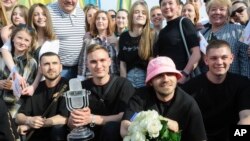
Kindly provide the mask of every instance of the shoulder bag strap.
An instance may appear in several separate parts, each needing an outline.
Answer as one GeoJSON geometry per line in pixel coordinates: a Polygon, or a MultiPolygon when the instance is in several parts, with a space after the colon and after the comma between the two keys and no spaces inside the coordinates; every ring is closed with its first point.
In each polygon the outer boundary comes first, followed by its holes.
{"type": "Polygon", "coordinates": [[[182,22],[184,18],[185,17],[181,17],[179,24],[180,31],[181,35],[185,48],[188,58],[189,59],[191,55],[190,54],[187,44],[183,30],[182,23],[182,22]]]}
{"type": "Polygon", "coordinates": [[[113,79],[112,77],[107,87],[104,92],[104,93],[101,97],[101,99],[105,100],[104,99],[105,97],[108,93],[112,87],[114,83],[118,77],[114,75],[113,74],[113,79]]]}

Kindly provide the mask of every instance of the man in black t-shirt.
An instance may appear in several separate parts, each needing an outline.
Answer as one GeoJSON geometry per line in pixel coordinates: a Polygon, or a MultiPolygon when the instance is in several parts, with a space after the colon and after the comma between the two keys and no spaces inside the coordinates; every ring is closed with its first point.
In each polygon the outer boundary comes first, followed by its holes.
{"type": "Polygon", "coordinates": [[[109,70],[111,63],[111,59],[106,48],[102,47],[101,45],[93,44],[88,47],[87,54],[87,66],[93,77],[86,80],[82,82],[82,88],[90,91],[91,93],[89,96],[89,107],[77,110],[72,111],[69,118],[68,123],[69,128],[73,128],[85,125],[89,125],[95,133],[95,138],[92,140],[103,141],[117,141],[122,140],[119,133],[120,125],[120,121],[123,115],[126,106],[129,99],[134,93],[134,89],[131,83],[127,79],[120,77],[116,76],[112,76],[109,74],[110,70],[109,70]]]}
{"type": "Polygon", "coordinates": [[[194,97],[198,104],[202,114],[207,135],[208,141],[229,141],[230,134],[230,127],[232,128],[237,124],[250,124],[250,93],[249,89],[250,83],[248,78],[235,74],[230,73],[228,72],[230,65],[233,61],[233,55],[231,51],[230,46],[226,41],[220,40],[214,40],[209,43],[206,53],[204,62],[205,62],[209,69],[208,72],[190,80],[182,86],[183,89],[194,97]]]}
{"type": "Polygon", "coordinates": [[[134,114],[143,111],[150,110],[154,110],[158,111],[158,113],[166,118],[168,122],[168,128],[176,132],[181,130],[181,141],[201,141],[206,139],[205,131],[201,114],[197,104],[194,99],[177,86],[177,80],[182,77],[181,73],[177,70],[173,61],[168,57],[158,57],[151,60],[147,68],[147,72],[146,83],[149,86],[142,88],[138,89],[136,93],[129,101],[128,106],[124,114],[123,119],[121,125],[121,134],[123,137],[127,135],[129,125],[131,124],[132,118],[134,114]]]}
{"type": "Polygon", "coordinates": [[[63,78],[62,78],[60,74],[62,70],[62,67],[59,56],[56,54],[51,52],[47,52],[40,56],[40,68],[41,72],[45,78],[45,81],[40,82],[36,90],[35,91],[33,96],[27,98],[25,104],[23,104],[19,110],[18,115],[17,113],[16,121],[19,126],[19,132],[21,135],[25,135],[29,136],[29,130],[35,130],[31,137],[29,141],[55,141],[59,140],[62,141],[66,141],[67,129],[66,122],[69,115],[66,105],[64,97],[59,97],[57,102],[55,102],[51,109],[44,115],[45,112],[52,102],[54,98],[58,95],[58,92],[62,90],[63,87],[67,86],[67,81],[63,78]]]}

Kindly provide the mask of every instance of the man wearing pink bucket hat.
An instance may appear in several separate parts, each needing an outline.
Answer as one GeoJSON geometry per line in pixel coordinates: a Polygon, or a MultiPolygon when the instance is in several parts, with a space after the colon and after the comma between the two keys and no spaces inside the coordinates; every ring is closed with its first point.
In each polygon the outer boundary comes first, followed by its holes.
{"type": "Polygon", "coordinates": [[[198,106],[194,99],[177,86],[177,80],[181,78],[182,74],[177,70],[174,63],[170,58],[166,57],[158,57],[151,60],[148,65],[147,70],[146,82],[147,86],[137,90],[135,95],[130,99],[127,109],[125,111],[121,125],[121,137],[127,136],[128,128],[136,114],[142,111],[151,110],[156,110],[161,115],[168,119],[168,125],[169,129],[175,131],[181,131],[181,141],[199,141],[206,140],[206,136],[202,117],[198,106]]]}

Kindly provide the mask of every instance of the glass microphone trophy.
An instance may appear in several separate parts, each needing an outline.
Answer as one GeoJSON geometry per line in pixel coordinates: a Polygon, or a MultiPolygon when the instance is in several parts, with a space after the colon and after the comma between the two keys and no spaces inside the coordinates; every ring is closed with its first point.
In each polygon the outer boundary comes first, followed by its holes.
{"type": "MultiPolygon", "coordinates": [[[[68,110],[71,111],[75,109],[81,109],[89,106],[89,100],[88,96],[90,93],[90,91],[85,90],[87,89],[82,89],[81,82],[79,79],[75,78],[71,79],[70,78],[69,85],[70,90],[64,93],[64,96],[66,100],[66,105],[68,110]]],[[[94,138],[94,132],[87,127],[85,126],[80,126],[82,127],[77,127],[70,132],[67,137],[67,140],[70,141],[87,141],[93,138],[94,138]]]]}

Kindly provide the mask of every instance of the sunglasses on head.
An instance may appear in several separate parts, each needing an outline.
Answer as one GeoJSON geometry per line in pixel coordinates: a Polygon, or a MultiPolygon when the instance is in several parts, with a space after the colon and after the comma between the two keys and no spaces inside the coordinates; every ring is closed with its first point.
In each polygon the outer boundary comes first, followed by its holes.
{"type": "Polygon", "coordinates": [[[241,7],[232,12],[231,17],[237,16],[236,15],[236,13],[242,13],[246,8],[241,7]]]}
{"type": "Polygon", "coordinates": [[[16,28],[25,28],[31,32],[32,32],[36,31],[31,27],[26,24],[20,24],[16,26],[18,27],[16,28]]]}

